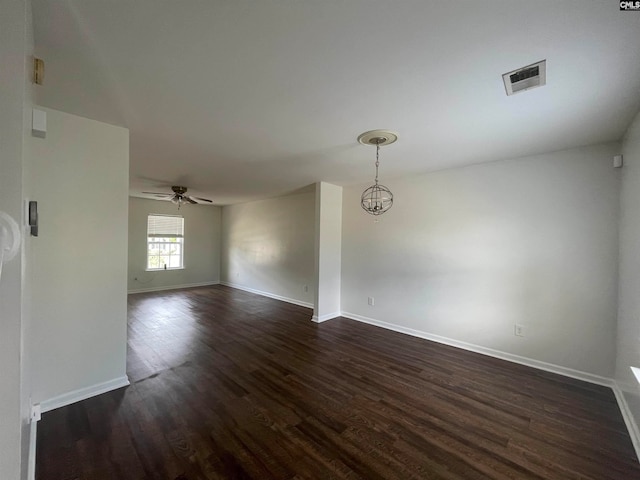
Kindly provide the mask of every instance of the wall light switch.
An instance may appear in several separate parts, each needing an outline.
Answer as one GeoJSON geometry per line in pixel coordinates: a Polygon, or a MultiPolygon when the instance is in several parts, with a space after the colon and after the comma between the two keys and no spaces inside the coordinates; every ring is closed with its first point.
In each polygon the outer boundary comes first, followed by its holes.
{"type": "Polygon", "coordinates": [[[616,168],[621,168],[623,165],[623,156],[621,155],[615,155],[613,158],[613,167],[616,168]]]}
{"type": "Polygon", "coordinates": [[[32,135],[37,137],[44,138],[46,137],[47,129],[47,116],[45,111],[33,108],[32,111],[32,135]]]}

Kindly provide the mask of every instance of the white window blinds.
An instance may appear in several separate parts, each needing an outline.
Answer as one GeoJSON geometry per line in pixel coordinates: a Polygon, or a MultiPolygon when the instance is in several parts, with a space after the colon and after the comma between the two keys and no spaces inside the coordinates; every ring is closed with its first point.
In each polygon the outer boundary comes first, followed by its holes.
{"type": "Polygon", "coordinates": [[[179,216],[159,215],[148,215],[148,237],[163,238],[183,238],[184,234],[184,218],[179,216]]]}

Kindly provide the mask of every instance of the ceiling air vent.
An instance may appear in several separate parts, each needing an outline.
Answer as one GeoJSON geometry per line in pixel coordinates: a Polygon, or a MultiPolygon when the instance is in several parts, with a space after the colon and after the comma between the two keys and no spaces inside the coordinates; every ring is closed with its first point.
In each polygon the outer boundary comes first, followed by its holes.
{"type": "Polygon", "coordinates": [[[546,84],[546,60],[543,60],[534,64],[503,74],[503,79],[507,95],[509,96],[519,92],[542,86],[546,84]]]}

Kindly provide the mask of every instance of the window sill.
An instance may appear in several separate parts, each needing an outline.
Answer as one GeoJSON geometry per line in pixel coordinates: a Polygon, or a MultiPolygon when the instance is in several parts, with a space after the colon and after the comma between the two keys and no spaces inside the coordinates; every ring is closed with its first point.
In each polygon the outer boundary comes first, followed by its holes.
{"type": "Polygon", "coordinates": [[[172,268],[168,268],[164,269],[165,268],[157,269],[145,269],[146,272],[159,272],[168,271],[183,270],[186,268],[184,267],[176,267],[172,268]]]}

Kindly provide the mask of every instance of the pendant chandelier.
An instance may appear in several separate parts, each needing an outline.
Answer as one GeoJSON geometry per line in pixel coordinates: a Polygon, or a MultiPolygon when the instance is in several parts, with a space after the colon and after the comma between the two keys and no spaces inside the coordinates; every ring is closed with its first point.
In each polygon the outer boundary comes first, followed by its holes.
{"type": "Polygon", "coordinates": [[[393,143],[397,140],[397,134],[384,130],[373,130],[363,133],[358,137],[358,141],[362,144],[376,146],[376,168],[375,183],[363,192],[361,198],[361,207],[368,213],[376,216],[384,213],[392,207],[393,203],[393,194],[387,187],[378,183],[379,155],[380,147],[386,145],[393,143]]]}

